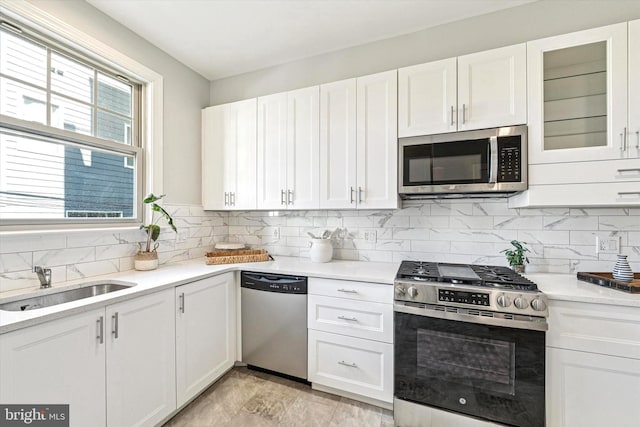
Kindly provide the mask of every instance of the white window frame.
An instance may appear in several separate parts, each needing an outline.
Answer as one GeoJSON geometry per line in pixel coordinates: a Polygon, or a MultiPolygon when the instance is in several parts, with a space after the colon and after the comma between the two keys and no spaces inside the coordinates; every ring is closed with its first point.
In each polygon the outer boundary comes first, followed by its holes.
{"type": "MultiPolygon", "coordinates": [[[[141,197],[148,193],[163,194],[163,76],[102,42],[47,13],[25,0],[0,0],[0,13],[17,22],[25,25],[77,51],[88,58],[104,63],[114,70],[129,75],[142,83],[142,101],[140,118],[141,124],[141,139],[140,147],[144,150],[143,180],[141,197]]],[[[43,227],[41,225],[0,225],[0,231],[30,230],[43,227]]],[[[124,227],[124,223],[104,224],[95,223],[80,226],[85,228],[124,227]]],[[[78,228],[78,224],[52,224],[45,227],[49,229],[65,229],[78,228]]],[[[143,214],[143,219],[149,218],[150,213],[147,209],[143,214]]],[[[133,218],[130,227],[139,224],[133,218]]]]}

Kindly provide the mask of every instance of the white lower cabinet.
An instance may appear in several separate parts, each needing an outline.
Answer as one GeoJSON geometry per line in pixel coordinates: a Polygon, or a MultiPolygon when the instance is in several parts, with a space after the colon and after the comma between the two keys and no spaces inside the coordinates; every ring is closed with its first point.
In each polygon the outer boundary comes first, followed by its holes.
{"type": "Polygon", "coordinates": [[[106,426],[105,387],[105,346],[100,341],[101,322],[105,321],[103,308],[0,335],[0,403],[5,404],[70,404],[70,427],[99,426],[106,426]]]}
{"type": "Polygon", "coordinates": [[[175,288],[177,313],[176,322],[177,407],[181,407],[231,368],[235,361],[235,304],[235,282],[233,273],[227,273],[222,275],[204,279],[175,288]]]}
{"type": "Polygon", "coordinates": [[[308,312],[308,379],[313,383],[314,387],[327,388],[339,394],[341,392],[350,397],[389,407],[393,399],[393,287],[389,285],[337,280],[309,278],[308,312]]]}
{"type": "Polygon", "coordinates": [[[599,427],[603,426],[634,427],[640,424],[640,407],[637,402],[640,391],[640,308],[560,301],[549,301],[549,328],[547,333],[546,366],[546,410],[548,427],[599,427]]]}
{"type": "Polygon", "coordinates": [[[149,426],[157,424],[175,410],[175,345],[173,289],[171,289],[61,319],[0,335],[0,403],[70,404],[70,426],[149,426]]]}

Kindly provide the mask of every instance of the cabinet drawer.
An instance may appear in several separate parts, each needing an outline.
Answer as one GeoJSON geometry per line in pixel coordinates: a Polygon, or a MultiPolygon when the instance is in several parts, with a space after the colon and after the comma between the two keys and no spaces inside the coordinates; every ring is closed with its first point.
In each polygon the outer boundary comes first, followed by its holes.
{"type": "Polygon", "coordinates": [[[323,332],[319,331],[309,330],[309,378],[311,382],[372,398],[391,403],[393,395],[393,345],[323,332]]]}
{"type": "Polygon", "coordinates": [[[338,280],[317,278],[309,278],[308,285],[308,294],[329,296],[364,301],[370,301],[391,304],[393,303],[393,286],[385,284],[379,284],[363,282],[338,280]]]}
{"type": "Polygon", "coordinates": [[[550,301],[547,340],[547,346],[631,358],[640,359],[640,308],[583,303],[578,303],[559,301],[550,301]]]}
{"type": "Polygon", "coordinates": [[[530,185],[527,191],[512,196],[509,200],[509,208],[526,207],[565,206],[595,207],[600,206],[640,206],[640,180],[635,182],[592,183],[582,184],[542,185],[530,185]]]}
{"type": "Polygon", "coordinates": [[[308,327],[312,329],[386,342],[393,343],[393,305],[373,302],[367,302],[315,295],[308,295],[308,327]]]}
{"type": "Polygon", "coordinates": [[[640,181],[640,159],[625,159],[623,160],[595,161],[566,163],[543,164],[529,165],[529,185],[537,185],[573,184],[596,183],[623,182],[636,182],[640,181]]]}

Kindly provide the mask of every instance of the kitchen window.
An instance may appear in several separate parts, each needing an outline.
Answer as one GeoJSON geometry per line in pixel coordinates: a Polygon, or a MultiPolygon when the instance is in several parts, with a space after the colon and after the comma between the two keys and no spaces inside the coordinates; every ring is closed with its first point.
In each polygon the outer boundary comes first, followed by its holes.
{"type": "Polygon", "coordinates": [[[20,25],[2,21],[0,31],[0,217],[3,225],[54,224],[106,224],[141,221],[141,198],[144,166],[141,138],[141,101],[143,85],[131,78],[20,25]]]}

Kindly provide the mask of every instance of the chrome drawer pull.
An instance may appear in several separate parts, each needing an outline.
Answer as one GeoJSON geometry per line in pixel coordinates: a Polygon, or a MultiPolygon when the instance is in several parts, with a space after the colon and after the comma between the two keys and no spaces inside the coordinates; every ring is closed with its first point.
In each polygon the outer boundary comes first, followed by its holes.
{"type": "Polygon", "coordinates": [[[350,293],[357,294],[358,292],[358,291],[351,289],[352,290],[346,289],[341,288],[337,290],[339,291],[337,292],[350,293]]]}
{"type": "Polygon", "coordinates": [[[640,197],[640,191],[634,191],[630,192],[618,192],[617,194],[622,196],[623,195],[639,195],[640,197]]]}
{"type": "Polygon", "coordinates": [[[353,362],[351,363],[350,363],[343,361],[338,361],[337,363],[341,365],[353,368],[357,368],[357,364],[353,362]]]}
{"type": "Polygon", "coordinates": [[[619,173],[630,172],[640,172],[640,168],[627,168],[625,169],[617,169],[618,174],[619,173]]]}
{"type": "Polygon", "coordinates": [[[357,322],[358,320],[357,318],[353,317],[348,317],[341,315],[339,316],[337,316],[337,318],[342,320],[351,321],[357,322]]]}

